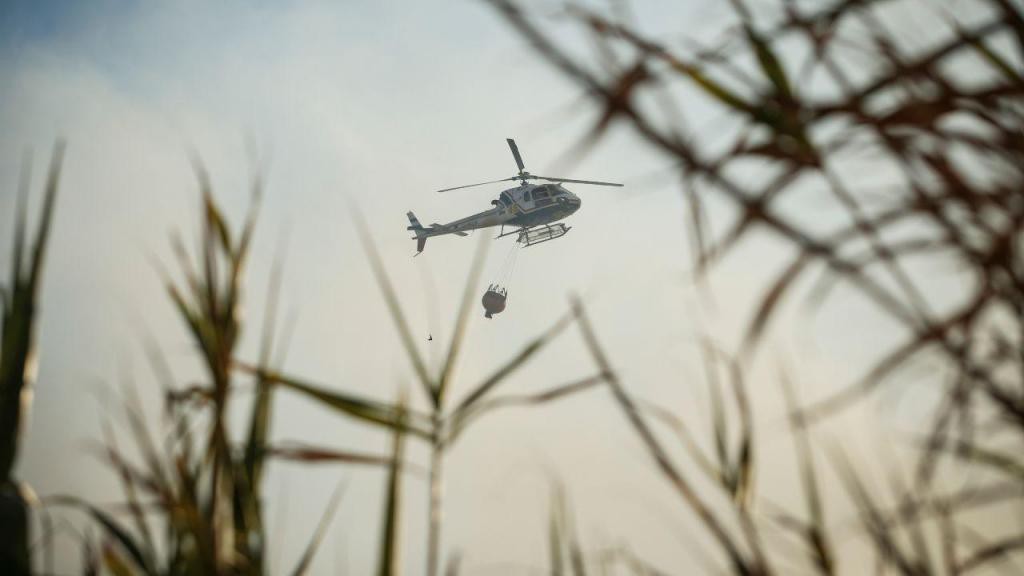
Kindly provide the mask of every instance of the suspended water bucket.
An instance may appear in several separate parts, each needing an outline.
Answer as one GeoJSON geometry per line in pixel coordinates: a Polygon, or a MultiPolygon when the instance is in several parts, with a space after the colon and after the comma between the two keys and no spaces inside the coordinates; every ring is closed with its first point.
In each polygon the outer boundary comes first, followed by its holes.
{"type": "Polygon", "coordinates": [[[496,285],[490,285],[482,298],[482,304],[485,310],[485,317],[489,319],[493,314],[497,314],[503,311],[506,307],[507,295],[507,290],[496,285]]]}

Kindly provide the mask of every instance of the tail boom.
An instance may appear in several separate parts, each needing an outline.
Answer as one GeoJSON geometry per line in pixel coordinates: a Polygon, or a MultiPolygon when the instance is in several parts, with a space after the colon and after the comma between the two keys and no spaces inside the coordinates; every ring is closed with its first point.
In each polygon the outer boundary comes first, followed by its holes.
{"type": "MultiPolygon", "coordinates": [[[[478,218],[481,214],[475,215],[468,218],[445,225],[435,223],[431,224],[429,228],[423,226],[413,212],[409,211],[407,215],[410,225],[406,229],[415,233],[415,237],[413,239],[417,241],[417,254],[422,252],[428,237],[449,234],[453,234],[464,237],[468,235],[466,231],[460,229],[459,224],[478,218]]],[[[491,214],[488,211],[482,215],[491,214]]]]}

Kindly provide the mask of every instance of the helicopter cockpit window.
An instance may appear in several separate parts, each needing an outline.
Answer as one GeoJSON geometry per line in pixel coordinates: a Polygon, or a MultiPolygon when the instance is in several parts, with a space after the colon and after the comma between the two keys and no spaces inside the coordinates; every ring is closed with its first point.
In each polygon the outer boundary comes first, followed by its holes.
{"type": "Polygon", "coordinates": [[[544,188],[539,188],[534,191],[535,197],[548,197],[549,195],[548,188],[546,187],[542,187],[544,188]]]}
{"type": "Polygon", "coordinates": [[[502,192],[499,197],[501,202],[506,206],[512,205],[512,201],[510,197],[507,193],[503,192],[502,192]]]}
{"type": "Polygon", "coordinates": [[[530,191],[526,191],[524,195],[524,200],[528,202],[531,201],[531,193],[530,191]]]}

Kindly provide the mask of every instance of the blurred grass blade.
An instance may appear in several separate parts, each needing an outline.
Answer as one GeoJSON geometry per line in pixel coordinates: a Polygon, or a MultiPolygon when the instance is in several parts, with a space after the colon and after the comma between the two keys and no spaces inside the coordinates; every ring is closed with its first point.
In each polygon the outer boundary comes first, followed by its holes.
{"type": "Polygon", "coordinates": [[[746,512],[753,497],[754,451],[753,417],[750,400],[746,388],[744,376],[741,367],[735,359],[729,358],[730,374],[730,380],[740,420],[739,445],[735,463],[733,498],[740,510],[746,512]]]}
{"type": "Polygon", "coordinates": [[[766,568],[751,564],[745,557],[737,540],[725,527],[722,521],[714,511],[697,492],[689,480],[679,472],[643,418],[640,411],[612,370],[605,354],[599,343],[579,300],[574,298],[572,302],[585,343],[594,361],[605,376],[615,399],[627,419],[654,460],[662,474],[719,544],[728,557],[733,570],[742,575],[766,573],[766,568]]]}
{"type": "Polygon", "coordinates": [[[40,286],[42,269],[46,254],[59,184],[65,149],[64,141],[58,141],[54,147],[44,192],[43,205],[37,230],[31,264],[31,270],[28,281],[29,285],[37,296],[40,286]]]}
{"type": "MultiPolygon", "coordinates": [[[[122,491],[126,498],[131,516],[136,528],[142,539],[143,547],[150,555],[146,560],[152,566],[153,560],[151,555],[154,549],[154,540],[142,510],[136,489],[134,477],[125,465],[118,468],[122,491]]],[[[106,446],[105,447],[112,461],[123,461],[116,438],[108,423],[104,422],[102,429],[106,446]]]]}
{"type": "Polygon", "coordinates": [[[519,353],[502,366],[464,398],[453,411],[453,415],[457,417],[471,407],[513,373],[535,354],[542,349],[568,326],[576,316],[574,311],[556,321],[548,330],[535,338],[522,348],[519,353]]]}
{"type": "Polygon", "coordinates": [[[82,559],[81,563],[83,576],[98,576],[99,572],[99,558],[94,546],[92,538],[87,536],[83,537],[82,552],[82,559]]]}
{"type": "MultiPolygon", "coordinates": [[[[256,398],[252,406],[249,431],[245,446],[244,466],[247,478],[254,490],[258,490],[262,476],[263,455],[270,431],[273,390],[272,384],[258,372],[256,378],[256,398]]],[[[276,258],[270,274],[264,324],[259,356],[259,364],[262,370],[269,370],[273,349],[273,337],[276,326],[281,283],[283,278],[281,258],[276,258]]]]}
{"type": "Polygon", "coordinates": [[[420,422],[415,422],[409,417],[399,418],[399,408],[386,404],[335,391],[329,391],[311,384],[285,376],[272,371],[256,369],[259,374],[268,381],[300,393],[326,406],[364,421],[394,429],[401,428],[405,431],[427,439],[431,438],[428,429],[422,426],[424,418],[420,417],[420,422]]]}
{"type": "Polygon", "coordinates": [[[29,504],[24,497],[26,488],[12,477],[18,456],[25,413],[29,408],[35,368],[38,299],[41,292],[42,275],[58,190],[65,145],[59,140],[54,146],[33,246],[26,246],[31,160],[30,154],[25,156],[15,211],[13,254],[11,260],[10,283],[0,294],[3,299],[0,335],[0,537],[0,563],[17,576],[30,573],[32,568],[29,550],[29,504]],[[31,254],[26,271],[24,260],[31,254]]]}
{"type": "Polygon", "coordinates": [[[704,453],[683,420],[669,410],[650,402],[643,402],[643,410],[672,429],[679,437],[684,448],[701,470],[707,474],[708,478],[717,484],[722,484],[722,472],[715,464],[710,457],[704,453]]]}
{"type": "Polygon", "coordinates": [[[22,262],[25,257],[25,238],[28,219],[28,201],[31,185],[32,155],[27,150],[23,156],[16,203],[14,213],[12,253],[12,258],[9,282],[10,289],[14,291],[22,282],[23,266],[22,262]]]}
{"type": "Polygon", "coordinates": [[[577,534],[575,524],[574,518],[571,512],[564,490],[564,486],[558,485],[556,488],[558,495],[558,505],[561,511],[562,524],[568,545],[570,565],[572,569],[573,576],[586,576],[587,572],[582,550],[582,546],[577,534]]]}
{"type": "Polygon", "coordinates": [[[972,573],[977,569],[985,567],[991,562],[995,560],[1007,558],[1015,552],[1020,552],[1024,547],[1024,534],[1017,534],[1005,538],[993,543],[988,544],[973,552],[969,557],[965,559],[957,566],[958,574],[965,574],[972,573]]]}
{"type": "Polygon", "coordinates": [[[564,540],[562,511],[562,506],[559,500],[560,494],[555,490],[550,506],[548,533],[549,561],[550,574],[553,576],[562,576],[564,573],[564,540]]]}
{"type": "Polygon", "coordinates": [[[788,376],[783,372],[779,379],[785,401],[791,427],[790,433],[793,439],[800,469],[803,493],[810,518],[810,524],[802,533],[814,555],[814,560],[819,573],[827,575],[835,574],[834,553],[826,529],[824,509],[821,497],[821,492],[815,469],[813,456],[804,420],[798,411],[799,404],[796,392],[788,376]]]}
{"type": "Polygon", "coordinates": [[[754,350],[770,320],[787,291],[807,265],[813,262],[805,250],[783,271],[764,293],[760,300],[757,310],[747,329],[742,346],[741,356],[746,357],[754,350]]]}
{"type": "MultiPolygon", "coordinates": [[[[23,257],[28,255],[24,240],[27,217],[27,190],[21,191],[15,226],[15,241],[11,272],[10,301],[5,308],[0,346],[0,482],[9,482],[17,455],[22,416],[23,390],[30,385],[32,362],[35,351],[37,299],[41,289],[41,274],[53,216],[65,146],[59,141],[54,148],[44,193],[43,203],[27,275],[23,269],[23,257]]],[[[23,181],[26,188],[28,180],[26,175],[23,181]]]]}
{"type": "Polygon", "coordinates": [[[940,450],[946,450],[959,459],[980,464],[1007,477],[1019,485],[1024,485],[1024,460],[1016,459],[1012,455],[1001,453],[993,449],[986,448],[977,443],[973,443],[966,440],[959,440],[953,445],[941,445],[936,448],[940,450]]]}
{"type": "Polygon", "coordinates": [[[770,45],[754,28],[750,12],[742,0],[731,0],[734,10],[741,18],[744,35],[753,49],[761,71],[772,85],[776,93],[786,99],[791,100],[793,96],[788,79],[781,61],[772,50],[770,45]]]}
{"type": "Polygon", "coordinates": [[[712,432],[720,479],[730,491],[729,487],[734,483],[730,476],[730,459],[728,447],[729,430],[721,390],[721,385],[718,375],[718,363],[716,358],[715,349],[709,342],[705,341],[702,345],[702,351],[711,406],[712,432]]]}
{"type": "Polygon", "coordinates": [[[859,517],[877,552],[881,561],[891,565],[906,576],[915,576],[922,573],[919,566],[908,557],[901,547],[894,530],[889,529],[878,506],[868,490],[864,486],[849,461],[840,450],[835,450],[832,460],[840,476],[858,511],[859,517]]]}
{"type": "Polygon", "coordinates": [[[476,249],[465,286],[452,337],[444,363],[434,393],[434,400],[435,406],[442,407],[447,389],[452,377],[463,343],[470,313],[476,300],[475,296],[486,255],[486,249],[490,239],[481,233],[476,249]]]}
{"type": "Polygon", "coordinates": [[[344,491],[344,484],[340,484],[335,490],[319,523],[313,536],[307,546],[299,562],[293,571],[291,576],[302,576],[306,574],[319,547],[323,540],[331,521],[335,514],[342,499],[344,491]]]}
{"type": "Polygon", "coordinates": [[[352,210],[352,217],[378,285],[383,295],[404,347],[427,398],[431,400],[435,407],[440,407],[433,383],[410,329],[395,292],[387,274],[372,238],[358,210],[353,205],[352,210]]]}
{"type": "Polygon", "coordinates": [[[103,564],[107,570],[114,576],[136,576],[135,572],[130,565],[111,544],[105,542],[102,548],[102,552],[103,564]]]}
{"type": "Polygon", "coordinates": [[[549,552],[552,574],[564,574],[565,564],[570,565],[572,576],[586,576],[586,568],[581,545],[578,539],[566,496],[564,486],[558,480],[552,480],[550,505],[549,534],[549,552]]]}
{"type": "Polygon", "coordinates": [[[461,558],[461,554],[457,551],[450,553],[445,569],[444,576],[457,576],[460,574],[461,558]]]}
{"type": "Polygon", "coordinates": [[[385,456],[347,451],[343,451],[302,444],[290,444],[285,446],[278,446],[270,445],[265,448],[265,453],[279,460],[307,463],[339,463],[390,466],[392,464],[391,459],[385,456]]]}
{"type": "Polygon", "coordinates": [[[604,382],[604,375],[596,375],[534,394],[501,397],[483,401],[453,415],[451,428],[445,443],[448,447],[456,440],[469,425],[485,414],[498,409],[513,406],[536,406],[559,400],[574,394],[596,387],[604,382]]]}
{"type": "Polygon", "coordinates": [[[955,30],[960,41],[969,45],[986,61],[1002,74],[1009,83],[1019,86],[1024,85],[1024,77],[1008,62],[996,52],[986,45],[984,41],[975,35],[967,33],[958,23],[952,22],[951,24],[955,30]]]}
{"type": "MultiPolygon", "coordinates": [[[[394,428],[391,463],[388,477],[383,528],[380,544],[380,554],[377,572],[379,576],[396,576],[401,572],[399,557],[400,522],[401,500],[401,483],[404,453],[404,443],[405,439],[403,426],[394,428]]],[[[401,399],[398,404],[400,422],[404,422],[405,412],[405,400],[401,399]]]]}
{"type": "Polygon", "coordinates": [[[50,498],[49,502],[55,505],[65,505],[83,510],[89,515],[101,526],[108,537],[117,543],[129,556],[133,564],[144,574],[159,574],[156,570],[149,566],[142,546],[131,536],[129,532],[110,515],[96,507],[76,497],[70,496],[59,496],[50,498]]]}

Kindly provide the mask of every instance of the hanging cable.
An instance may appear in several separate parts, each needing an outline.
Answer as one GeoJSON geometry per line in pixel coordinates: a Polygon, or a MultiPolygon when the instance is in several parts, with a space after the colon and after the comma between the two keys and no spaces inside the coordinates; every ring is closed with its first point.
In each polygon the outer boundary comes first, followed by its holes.
{"type": "Polygon", "coordinates": [[[501,276],[501,282],[507,290],[518,262],[521,245],[516,241],[511,247],[504,267],[501,276]]]}

